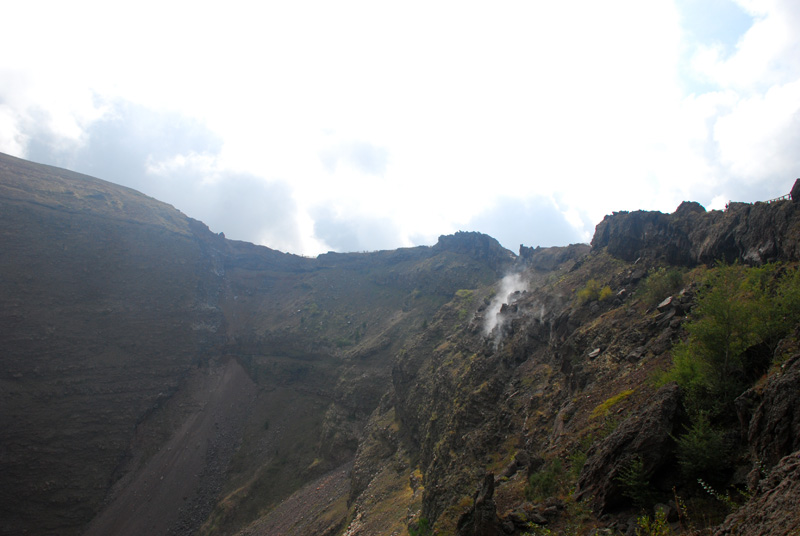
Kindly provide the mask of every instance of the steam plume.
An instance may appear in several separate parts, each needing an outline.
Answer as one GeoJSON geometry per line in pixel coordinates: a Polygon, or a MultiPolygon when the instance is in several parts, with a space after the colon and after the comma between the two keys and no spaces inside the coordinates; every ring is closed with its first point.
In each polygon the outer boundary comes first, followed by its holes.
{"type": "Polygon", "coordinates": [[[499,314],[503,305],[513,301],[512,297],[515,292],[527,290],[527,284],[518,273],[506,275],[499,283],[499,289],[486,311],[484,325],[484,334],[488,336],[498,325],[502,319],[499,314]]]}

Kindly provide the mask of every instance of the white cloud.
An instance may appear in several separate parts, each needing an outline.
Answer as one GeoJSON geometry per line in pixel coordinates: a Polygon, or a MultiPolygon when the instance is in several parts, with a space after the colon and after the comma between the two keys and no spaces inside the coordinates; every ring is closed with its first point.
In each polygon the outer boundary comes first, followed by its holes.
{"type": "Polygon", "coordinates": [[[161,199],[179,200],[178,208],[190,215],[202,213],[204,222],[215,232],[223,231],[228,238],[241,239],[261,244],[284,251],[291,250],[302,254],[306,245],[300,236],[296,207],[290,190],[285,183],[272,182],[250,175],[232,173],[220,167],[213,155],[200,155],[191,153],[178,155],[159,162],[150,161],[146,171],[147,180],[156,183],[152,188],[159,190],[161,199]]]}
{"type": "Polygon", "coordinates": [[[800,79],[792,83],[773,87],[764,94],[740,100],[729,113],[720,117],[715,126],[714,136],[719,146],[721,163],[737,176],[750,182],[762,180],[766,177],[788,177],[797,172],[800,156],[795,149],[800,146],[800,79]]]}
{"type": "MultiPolygon", "coordinates": [[[[584,237],[611,210],[672,209],[689,198],[708,204],[723,194],[769,197],[796,165],[798,89],[800,79],[799,8],[791,1],[739,2],[753,18],[749,29],[741,12],[726,11],[736,30],[707,32],[727,39],[700,41],[701,25],[728,18],[711,17],[687,30],[686,2],[628,0],[617,2],[510,2],[492,6],[460,2],[429,3],[325,2],[265,3],[143,2],[129,9],[105,2],[17,2],[7,8],[8,19],[18,21],[0,35],[0,46],[16,53],[0,59],[0,149],[21,156],[36,154],[60,165],[82,164],[108,180],[123,179],[152,195],[170,195],[169,203],[209,213],[190,213],[232,236],[246,230],[245,211],[219,211],[199,196],[267,191],[293,206],[291,231],[272,220],[273,231],[254,223],[246,237],[297,252],[310,253],[351,243],[368,250],[432,241],[480,219],[511,198],[536,206],[539,199],[555,200],[565,230],[584,237]],[[141,175],[120,173],[107,154],[123,155],[141,175]],[[129,107],[124,121],[113,123],[122,103],[129,107]],[[101,128],[109,147],[97,145],[101,128]],[[183,178],[170,184],[167,172],[183,178]]],[[[500,214],[484,227],[499,228],[500,214]]]]}
{"type": "Polygon", "coordinates": [[[731,87],[746,93],[753,91],[763,91],[775,84],[780,84],[796,79],[800,68],[800,49],[796,35],[797,26],[800,21],[800,10],[796,2],[783,0],[758,1],[740,0],[739,4],[754,17],[754,23],[737,44],[734,55],[726,56],[718,44],[701,47],[695,60],[695,68],[700,71],[712,82],[723,87],[731,87]]]}
{"type": "Polygon", "coordinates": [[[464,230],[478,230],[489,234],[497,239],[503,246],[512,251],[518,251],[520,245],[533,246],[545,246],[564,245],[584,241],[582,221],[575,222],[575,218],[571,221],[559,208],[553,200],[543,197],[533,197],[525,199],[511,198],[502,198],[497,200],[495,204],[473,218],[466,225],[464,230]],[[572,223],[579,223],[575,227],[572,223]]]}
{"type": "Polygon", "coordinates": [[[20,131],[18,125],[18,115],[14,109],[9,106],[4,104],[0,104],[0,151],[16,155],[22,155],[25,151],[25,137],[20,131]]]}

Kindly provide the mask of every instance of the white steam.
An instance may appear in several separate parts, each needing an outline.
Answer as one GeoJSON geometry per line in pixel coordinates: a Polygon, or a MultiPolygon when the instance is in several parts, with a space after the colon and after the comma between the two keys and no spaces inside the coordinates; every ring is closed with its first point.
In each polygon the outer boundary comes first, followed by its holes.
{"type": "Polygon", "coordinates": [[[500,281],[498,291],[486,311],[484,325],[484,334],[488,336],[501,322],[500,312],[503,305],[513,302],[515,293],[527,290],[527,283],[524,282],[520,274],[516,273],[507,275],[500,281]]]}

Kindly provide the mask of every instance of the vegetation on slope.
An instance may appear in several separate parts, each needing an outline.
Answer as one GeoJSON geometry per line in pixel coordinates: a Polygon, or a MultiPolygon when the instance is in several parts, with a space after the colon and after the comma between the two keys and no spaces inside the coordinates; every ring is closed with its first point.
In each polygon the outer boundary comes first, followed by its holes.
{"type": "MultiPolygon", "coordinates": [[[[661,383],[674,381],[686,391],[685,400],[691,413],[707,412],[714,418],[731,414],[733,400],[767,369],[778,342],[791,332],[800,319],[800,277],[796,267],[773,264],[757,267],[738,265],[719,265],[709,270],[701,280],[692,317],[685,327],[690,336],[673,349],[673,365],[661,378],[661,383]]],[[[779,359],[786,356],[774,356],[779,359]]]]}
{"type": "MultiPolygon", "coordinates": [[[[626,263],[599,251],[552,272],[523,271],[530,288],[504,309],[502,327],[485,339],[480,328],[492,291],[480,289],[458,292],[424,332],[398,355],[394,376],[394,409],[399,417],[396,443],[418,467],[426,484],[421,509],[409,516],[409,533],[420,530],[421,519],[432,534],[471,534],[474,491],[486,472],[495,474],[497,524],[508,534],[589,534],[598,528],[612,533],[672,534],[708,531],[756,491],[747,487],[743,474],[762,463],[748,451],[746,420],[733,401],[753,386],[763,385],[795,347],[800,289],[797,264],[778,263],[755,267],[737,264],[687,270],[654,262],[626,263]],[[654,445],[648,418],[666,410],[663,433],[654,445]]],[[[403,515],[407,504],[397,504],[396,515],[403,515]]]]}

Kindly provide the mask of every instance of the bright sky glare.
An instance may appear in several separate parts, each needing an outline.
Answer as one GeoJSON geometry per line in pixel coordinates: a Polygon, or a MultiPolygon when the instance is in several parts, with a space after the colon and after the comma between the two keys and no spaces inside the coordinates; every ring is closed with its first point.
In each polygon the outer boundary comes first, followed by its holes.
{"type": "Polygon", "coordinates": [[[436,242],[437,235],[473,229],[495,236],[509,249],[590,241],[595,225],[611,211],[645,209],[672,212],[682,200],[696,200],[708,208],[722,209],[727,201],[761,201],[786,194],[800,173],[800,6],[796,0],[698,0],[519,2],[202,2],[27,1],[4,5],[5,27],[0,39],[0,151],[98,176],[163,200],[227,236],[298,254],[385,249],[436,242]]]}

